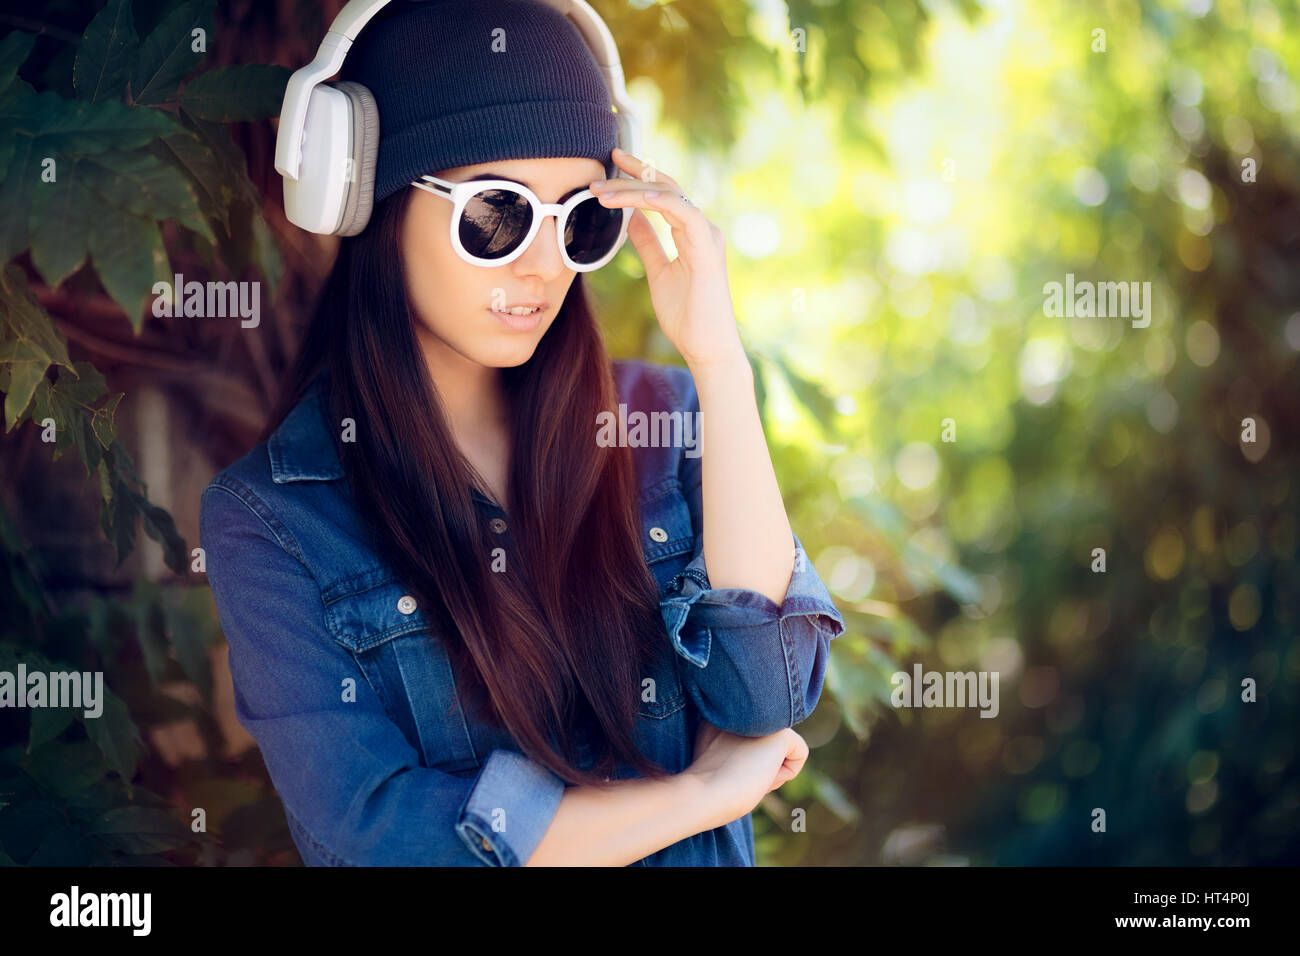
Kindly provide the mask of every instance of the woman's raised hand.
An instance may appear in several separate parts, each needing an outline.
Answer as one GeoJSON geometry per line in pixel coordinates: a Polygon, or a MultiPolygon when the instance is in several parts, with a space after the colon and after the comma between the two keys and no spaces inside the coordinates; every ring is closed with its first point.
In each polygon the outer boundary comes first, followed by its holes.
{"type": "Polygon", "coordinates": [[[634,178],[606,179],[592,189],[607,207],[635,206],[628,225],[628,237],[645,268],[652,305],[662,330],[691,368],[730,361],[744,354],[737,327],[726,271],[726,243],[721,229],[684,196],[685,191],[672,177],[622,150],[614,149],[612,157],[617,166],[634,178]],[[660,213],[668,224],[678,255],[670,261],[645,214],[646,209],[660,213]]]}

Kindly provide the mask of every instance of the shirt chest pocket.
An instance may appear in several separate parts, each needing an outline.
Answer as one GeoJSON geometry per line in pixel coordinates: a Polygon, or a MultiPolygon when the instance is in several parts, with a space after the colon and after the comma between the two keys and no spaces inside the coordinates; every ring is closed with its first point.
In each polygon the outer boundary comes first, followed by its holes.
{"type": "Polygon", "coordinates": [[[655,492],[641,502],[642,545],[646,561],[654,575],[661,599],[665,595],[668,584],[689,562],[694,555],[695,535],[689,507],[677,483],[673,481],[670,486],[655,492]]]}
{"type": "Polygon", "coordinates": [[[323,594],[326,624],[333,638],[350,651],[388,713],[421,755],[424,766],[449,772],[473,769],[479,766],[456,690],[455,680],[443,640],[416,599],[388,572],[378,571],[343,580],[323,594]]]}

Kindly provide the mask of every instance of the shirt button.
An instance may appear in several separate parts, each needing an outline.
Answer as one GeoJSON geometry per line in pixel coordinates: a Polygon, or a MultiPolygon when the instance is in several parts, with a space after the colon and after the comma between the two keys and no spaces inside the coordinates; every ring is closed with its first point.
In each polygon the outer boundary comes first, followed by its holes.
{"type": "Polygon", "coordinates": [[[506,521],[500,518],[493,518],[490,522],[490,527],[493,532],[497,534],[500,534],[506,531],[507,527],[506,521]]]}
{"type": "Polygon", "coordinates": [[[402,614],[407,615],[413,613],[416,608],[417,604],[414,598],[410,595],[404,595],[397,601],[397,608],[402,614]]]}
{"type": "Polygon", "coordinates": [[[657,542],[665,542],[668,538],[668,534],[663,528],[656,526],[649,529],[649,534],[652,539],[657,542]]]}

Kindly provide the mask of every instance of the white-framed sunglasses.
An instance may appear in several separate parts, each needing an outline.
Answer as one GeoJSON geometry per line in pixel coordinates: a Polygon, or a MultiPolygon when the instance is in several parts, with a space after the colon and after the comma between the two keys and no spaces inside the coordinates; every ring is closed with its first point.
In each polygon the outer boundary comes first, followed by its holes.
{"type": "Polygon", "coordinates": [[[605,207],[590,189],[582,189],[561,203],[543,203],[527,186],[507,180],[491,179],[454,182],[423,174],[424,182],[414,181],[410,184],[454,202],[450,225],[450,239],[457,254],[467,263],[487,267],[505,266],[523,254],[538,233],[545,218],[555,216],[557,240],[565,266],[577,272],[594,271],[609,262],[623,244],[632,207],[605,207]]]}

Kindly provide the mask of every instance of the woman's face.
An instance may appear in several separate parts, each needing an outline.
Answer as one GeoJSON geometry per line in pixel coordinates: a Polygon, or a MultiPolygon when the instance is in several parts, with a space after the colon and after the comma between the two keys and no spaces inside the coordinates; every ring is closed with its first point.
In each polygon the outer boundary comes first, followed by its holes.
{"type": "MultiPolygon", "coordinates": [[[[451,352],[484,367],[513,367],[527,362],[554,319],[576,273],[565,266],[557,241],[554,217],[548,217],[528,248],[515,260],[503,266],[483,267],[467,263],[457,255],[450,241],[450,221],[454,204],[448,199],[413,186],[401,231],[405,283],[422,346],[434,359],[437,353],[451,352]],[[532,325],[517,325],[534,320],[516,320],[516,327],[492,311],[494,306],[509,306],[533,302],[545,304],[532,325]]],[[[433,175],[455,182],[485,175],[518,181],[529,187],[542,202],[555,202],[605,176],[603,164],[587,158],[543,158],[499,161],[441,170],[433,175]]]]}

